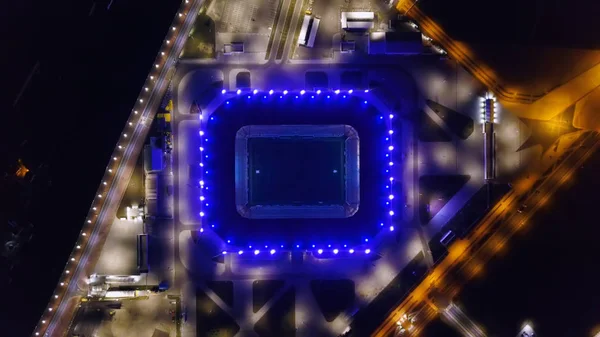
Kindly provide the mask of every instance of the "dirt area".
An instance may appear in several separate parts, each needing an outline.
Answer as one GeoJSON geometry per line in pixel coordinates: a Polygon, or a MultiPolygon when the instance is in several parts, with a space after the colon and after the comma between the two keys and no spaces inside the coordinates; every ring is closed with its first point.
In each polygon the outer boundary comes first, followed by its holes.
{"type": "Polygon", "coordinates": [[[208,8],[207,13],[216,23],[216,28],[218,33],[247,33],[270,34],[271,27],[276,17],[280,0],[268,0],[264,1],[258,0],[214,0],[210,7],[208,8]]]}

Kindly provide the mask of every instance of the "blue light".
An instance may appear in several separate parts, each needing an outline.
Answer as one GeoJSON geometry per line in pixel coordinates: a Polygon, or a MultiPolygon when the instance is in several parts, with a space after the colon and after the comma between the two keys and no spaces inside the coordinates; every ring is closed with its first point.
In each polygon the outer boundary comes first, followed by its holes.
{"type": "Polygon", "coordinates": [[[203,131],[199,131],[199,135],[202,136],[204,135],[204,132],[203,131]]]}
{"type": "Polygon", "coordinates": [[[321,90],[317,90],[316,92],[318,95],[321,94],[321,90]]]}
{"type": "Polygon", "coordinates": [[[390,228],[390,231],[394,231],[394,226],[390,226],[389,230],[390,228]]]}
{"type": "Polygon", "coordinates": [[[391,200],[395,199],[394,198],[394,195],[392,194],[391,194],[387,197],[391,200]]]}
{"type": "Polygon", "coordinates": [[[242,255],[243,254],[243,250],[239,250],[238,253],[238,255],[242,255]]]}
{"type": "Polygon", "coordinates": [[[369,102],[366,100],[362,103],[367,104],[369,102]]]}
{"type": "Polygon", "coordinates": [[[327,95],[327,99],[331,98],[330,97],[330,95],[327,95]]]}
{"type": "Polygon", "coordinates": [[[283,92],[283,95],[287,95],[288,93],[287,89],[286,91],[285,89],[283,92]]]}
{"type": "Polygon", "coordinates": [[[300,97],[296,95],[295,98],[298,99],[300,97]]]}
{"type": "Polygon", "coordinates": [[[349,252],[351,254],[355,253],[354,252],[354,249],[350,249],[349,252]]]}
{"type": "Polygon", "coordinates": [[[371,252],[371,250],[370,249],[366,249],[365,252],[365,254],[370,254],[371,252]]]}
{"type": "Polygon", "coordinates": [[[271,95],[275,92],[272,90],[273,89],[269,90],[268,94],[269,92],[269,95],[271,95]]]}
{"type": "Polygon", "coordinates": [[[368,242],[369,241],[368,238],[364,238],[366,239],[363,241],[368,242]]]}
{"type": "MultiPolygon", "coordinates": [[[[228,105],[231,103],[228,101],[225,103],[228,105]]],[[[215,118],[211,117],[211,121],[212,120],[215,118]]]]}
{"type": "Polygon", "coordinates": [[[394,211],[390,210],[389,213],[390,216],[393,216],[395,214],[394,211]]]}
{"type": "Polygon", "coordinates": [[[348,246],[345,244],[342,246],[345,248],[348,246]]]}
{"type": "Polygon", "coordinates": [[[231,241],[232,240],[227,240],[227,243],[230,243],[231,241]]]}
{"type": "Polygon", "coordinates": [[[390,145],[388,148],[389,152],[390,151],[394,150],[394,146],[390,145]]]}
{"type": "Polygon", "coordinates": [[[315,248],[315,245],[313,243],[312,248],[315,248]]]}
{"type": "Polygon", "coordinates": [[[224,89],[220,92],[223,94],[227,93],[226,92],[226,90],[224,89]]]}
{"type": "Polygon", "coordinates": [[[252,247],[250,244],[249,246],[248,246],[250,250],[252,247]]]}
{"type": "Polygon", "coordinates": [[[352,94],[353,92],[352,88],[351,90],[348,91],[349,94],[352,94]]]}
{"type": "Polygon", "coordinates": [[[383,227],[384,225],[384,223],[379,223],[381,224],[379,225],[383,227]]]}
{"type": "Polygon", "coordinates": [[[284,248],[284,247],[283,243],[281,246],[280,244],[280,248],[284,248]]]}
{"type": "MultiPolygon", "coordinates": [[[[383,118],[383,116],[379,116],[379,119],[382,120],[383,118]]],[[[386,140],[387,140],[387,139],[386,138],[386,140]]]]}
{"type": "Polygon", "coordinates": [[[302,95],[306,94],[305,93],[305,90],[301,90],[300,93],[302,95]]]}
{"type": "Polygon", "coordinates": [[[340,92],[340,90],[338,89],[334,91],[335,94],[339,94],[340,92]]]}
{"type": "Polygon", "coordinates": [[[265,95],[262,97],[265,99],[268,97],[265,95]]]}
{"type": "Polygon", "coordinates": [[[213,228],[216,226],[214,224],[210,226],[213,228]]]}
{"type": "Polygon", "coordinates": [[[395,164],[393,162],[389,162],[389,166],[393,166],[395,164]]]}
{"type": "Polygon", "coordinates": [[[394,132],[393,130],[389,130],[388,132],[391,136],[394,132]]]}
{"type": "Polygon", "coordinates": [[[254,255],[257,255],[261,252],[259,250],[254,250],[254,255]]]}
{"type": "Polygon", "coordinates": [[[204,217],[205,215],[205,213],[203,212],[201,212],[199,213],[201,217],[204,217]]]}
{"type": "Polygon", "coordinates": [[[323,250],[322,249],[318,249],[317,253],[318,251],[318,254],[322,254],[323,252],[323,250]]]}
{"type": "Polygon", "coordinates": [[[258,92],[257,88],[256,90],[255,88],[253,91],[253,94],[257,94],[258,92]]]}
{"type": "Polygon", "coordinates": [[[275,249],[271,249],[270,252],[271,255],[275,254],[276,250],[275,252],[275,249]]]}
{"type": "Polygon", "coordinates": [[[313,99],[316,97],[313,95],[310,97],[313,99]]]}
{"type": "Polygon", "coordinates": [[[296,248],[299,248],[300,246],[301,245],[296,245],[296,248]]]}
{"type": "Polygon", "coordinates": [[[226,255],[227,253],[227,251],[222,251],[222,255],[226,255]]]}
{"type": "Polygon", "coordinates": [[[330,245],[329,243],[328,248],[331,248],[331,244],[330,245]]]}
{"type": "Polygon", "coordinates": [[[390,119],[393,119],[394,117],[393,113],[392,115],[391,113],[389,116],[390,119]]]}
{"type": "Polygon", "coordinates": [[[369,92],[369,89],[365,89],[364,92],[367,93],[369,92]]]}
{"type": "Polygon", "coordinates": [[[334,254],[338,254],[339,250],[338,249],[334,249],[333,252],[334,254]]]}
{"type": "Polygon", "coordinates": [[[343,98],[346,98],[346,95],[343,95],[343,98]]]}
{"type": "Polygon", "coordinates": [[[236,92],[238,95],[241,94],[241,90],[239,88],[236,92]]]}
{"type": "Polygon", "coordinates": [[[252,97],[249,95],[248,94],[247,99],[250,99],[252,97]]]}
{"type": "Polygon", "coordinates": [[[394,177],[390,177],[389,180],[392,181],[394,180],[394,177]]]}

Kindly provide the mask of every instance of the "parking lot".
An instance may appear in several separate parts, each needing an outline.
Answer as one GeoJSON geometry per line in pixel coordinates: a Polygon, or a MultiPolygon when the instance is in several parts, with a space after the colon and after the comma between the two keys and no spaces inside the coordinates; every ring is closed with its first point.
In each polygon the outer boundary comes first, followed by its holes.
{"type": "MultiPolygon", "coordinates": [[[[312,15],[321,19],[314,47],[310,48],[302,46],[297,46],[294,53],[293,58],[298,59],[307,59],[332,58],[334,50],[339,49],[339,45],[333,45],[334,36],[338,35],[342,36],[346,35],[347,39],[352,40],[356,34],[347,34],[341,28],[340,16],[342,12],[361,11],[376,12],[376,24],[375,29],[379,27],[377,23],[387,24],[389,20],[388,9],[383,0],[334,0],[330,1],[318,0],[314,0],[312,6],[305,6],[312,9],[312,15]]],[[[361,32],[360,35],[365,35],[361,32]]]]}

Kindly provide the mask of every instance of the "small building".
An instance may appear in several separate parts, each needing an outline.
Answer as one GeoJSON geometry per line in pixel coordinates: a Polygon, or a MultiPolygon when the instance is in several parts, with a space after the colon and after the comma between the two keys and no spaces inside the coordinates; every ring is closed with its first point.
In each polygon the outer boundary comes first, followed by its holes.
{"type": "Polygon", "coordinates": [[[158,144],[158,139],[155,137],[150,137],[150,144],[144,147],[144,169],[145,173],[161,171],[164,167],[163,152],[162,148],[158,144]]]}
{"type": "Polygon", "coordinates": [[[232,43],[224,45],[224,54],[227,55],[243,53],[244,51],[244,43],[242,42],[232,42],[232,43]]]}
{"type": "Polygon", "coordinates": [[[375,17],[374,12],[341,12],[341,28],[345,30],[368,30],[373,28],[374,26],[375,17]]]}
{"type": "Polygon", "coordinates": [[[386,54],[389,55],[412,55],[421,54],[423,51],[423,46],[422,37],[420,32],[373,32],[369,34],[369,41],[368,50],[369,54],[376,55],[386,54]]]}
{"type": "Polygon", "coordinates": [[[298,42],[299,45],[303,45],[307,47],[312,48],[314,44],[316,37],[317,32],[320,24],[320,19],[309,15],[305,15],[303,21],[300,32],[298,42]]]}
{"type": "Polygon", "coordinates": [[[340,44],[340,52],[343,53],[349,53],[354,52],[356,47],[355,45],[355,41],[341,41],[340,44]]]}

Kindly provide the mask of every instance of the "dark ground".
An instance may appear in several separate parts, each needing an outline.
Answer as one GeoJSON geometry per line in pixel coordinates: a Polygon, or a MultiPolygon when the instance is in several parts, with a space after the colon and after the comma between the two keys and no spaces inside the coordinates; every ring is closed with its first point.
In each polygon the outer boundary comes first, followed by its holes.
{"type": "Polygon", "coordinates": [[[600,29],[600,2],[585,0],[519,0],[497,1],[465,0],[450,1],[442,0],[420,0],[418,6],[442,26],[445,31],[454,39],[465,42],[474,52],[476,57],[491,68],[501,81],[511,89],[527,93],[540,94],[570,79],[600,62],[600,41],[597,37],[597,33],[600,29]]]}
{"type": "Polygon", "coordinates": [[[572,186],[566,188],[551,198],[548,205],[531,219],[527,232],[511,239],[508,244],[508,252],[506,256],[496,258],[486,265],[483,278],[469,283],[459,298],[467,313],[486,328],[491,337],[514,336],[525,320],[532,320],[535,331],[542,337],[570,337],[593,336],[600,328],[599,309],[600,290],[598,286],[600,251],[596,248],[600,230],[595,211],[598,201],[597,192],[600,188],[600,180],[596,178],[600,167],[600,152],[597,152],[577,173],[572,186]]]}
{"type": "Polygon", "coordinates": [[[149,3],[141,0],[114,0],[110,10],[106,10],[108,0],[96,1],[94,14],[89,16],[92,0],[52,2],[33,0],[4,2],[0,11],[0,30],[2,37],[0,109],[2,116],[0,127],[0,167],[2,174],[15,172],[9,167],[20,157],[36,176],[32,206],[26,209],[17,209],[8,202],[21,194],[20,190],[0,190],[0,229],[12,218],[26,219],[34,224],[33,237],[18,256],[19,262],[10,274],[3,259],[0,275],[3,292],[0,318],[1,336],[26,336],[31,333],[50,297],[84,220],[111,153],[168,28],[181,1],[162,1],[149,3]],[[39,60],[39,65],[18,103],[14,103],[31,70],[39,60]],[[38,165],[46,166],[44,175],[38,165]],[[9,276],[13,282],[7,284],[9,276]]]}

